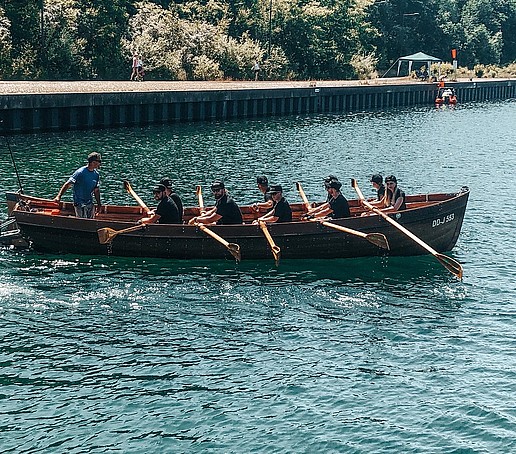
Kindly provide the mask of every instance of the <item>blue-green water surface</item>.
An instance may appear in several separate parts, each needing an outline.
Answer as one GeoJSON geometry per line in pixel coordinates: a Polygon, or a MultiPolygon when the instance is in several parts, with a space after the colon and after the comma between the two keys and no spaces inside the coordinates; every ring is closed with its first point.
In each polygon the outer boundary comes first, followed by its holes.
{"type": "MultiPolygon", "coordinates": [[[[346,182],[354,176],[367,196],[372,194],[368,179],[371,173],[395,174],[406,193],[451,192],[466,184],[472,191],[461,237],[450,255],[464,264],[465,277],[461,283],[431,257],[284,261],[276,268],[272,260],[235,263],[231,261],[183,261],[41,254],[0,248],[0,444],[2,452],[145,453],[217,452],[230,453],[510,452],[516,450],[516,304],[514,179],[516,174],[516,101],[439,108],[423,107],[371,113],[328,115],[19,136],[9,138],[25,193],[51,197],[91,150],[102,152],[102,196],[105,203],[135,204],[120,182],[126,177],[145,202],[152,205],[151,188],[159,177],[170,176],[187,205],[196,204],[195,185],[203,184],[206,204],[212,202],[208,187],[215,178],[223,179],[235,199],[242,204],[259,200],[254,178],[265,173],[273,183],[283,184],[288,201],[299,201],[293,182],[299,180],[312,201],[324,198],[322,178],[332,172],[346,182]]],[[[5,142],[0,149],[0,190],[17,190],[17,181],[5,142]]],[[[344,195],[353,197],[352,189],[345,184],[344,195]]]]}

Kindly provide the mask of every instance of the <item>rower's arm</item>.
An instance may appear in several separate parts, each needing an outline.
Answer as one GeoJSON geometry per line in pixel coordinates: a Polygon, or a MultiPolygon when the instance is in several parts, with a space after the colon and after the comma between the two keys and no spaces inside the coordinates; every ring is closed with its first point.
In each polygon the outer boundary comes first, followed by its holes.
{"type": "Polygon", "coordinates": [[[62,196],[71,185],[72,187],[72,182],[68,181],[63,184],[63,185],[54,199],[54,201],[60,201],[60,200],[62,196]]]}

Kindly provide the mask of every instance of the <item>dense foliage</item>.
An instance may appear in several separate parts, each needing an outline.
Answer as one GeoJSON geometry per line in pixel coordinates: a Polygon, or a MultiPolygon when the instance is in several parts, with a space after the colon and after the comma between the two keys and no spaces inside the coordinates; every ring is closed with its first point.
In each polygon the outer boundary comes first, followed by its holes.
{"type": "Polygon", "coordinates": [[[340,79],[370,76],[387,68],[400,56],[422,51],[450,61],[450,48],[458,49],[459,64],[472,69],[481,65],[507,65],[516,61],[516,0],[152,0],[4,0],[0,10],[0,79],[125,79],[129,78],[132,54],[136,53],[142,56],[148,74],[155,79],[190,80],[237,79],[251,78],[253,62],[260,61],[263,77],[270,79],[340,79]]]}

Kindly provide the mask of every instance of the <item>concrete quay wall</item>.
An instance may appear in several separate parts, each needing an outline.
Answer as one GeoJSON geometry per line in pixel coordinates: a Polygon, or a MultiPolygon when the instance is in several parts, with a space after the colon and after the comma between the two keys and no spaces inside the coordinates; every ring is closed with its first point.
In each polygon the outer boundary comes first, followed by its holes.
{"type": "MultiPolygon", "coordinates": [[[[311,86],[308,82],[215,83],[147,82],[92,83],[86,82],[57,83],[33,82],[19,85],[7,82],[0,83],[0,132],[5,134],[131,126],[151,124],[217,120],[225,120],[236,118],[278,116],[316,113],[369,111],[394,107],[433,104],[437,93],[437,84],[406,81],[360,83],[356,81],[331,82],[323,81],[311,86]]],[[[506,79],[489,80],[477,79],[445,84],[455,88],[459,103],[474,101],[501,100],[516,97],[516,80],[506,79]]]]}

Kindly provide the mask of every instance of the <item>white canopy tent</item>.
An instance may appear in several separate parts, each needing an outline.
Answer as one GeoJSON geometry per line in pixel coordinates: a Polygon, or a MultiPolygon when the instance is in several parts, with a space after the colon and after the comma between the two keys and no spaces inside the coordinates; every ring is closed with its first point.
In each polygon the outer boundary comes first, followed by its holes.
{"type": "Polygon", "coordinates": [[[399,77],[401,66],[404,61],[408,61],[408,71],[410,75],[412,69],[412,65],[414,62],[419,63],[426,63],[428,72],[430,72],[430,68],[432,63],[438,62],[442,62],[442,60],[438,58],[428,55],[422,52],[417,52],[417,53],[410,55],[398,58],[397,62],[398,64],[397,74],[399,77]]]}

